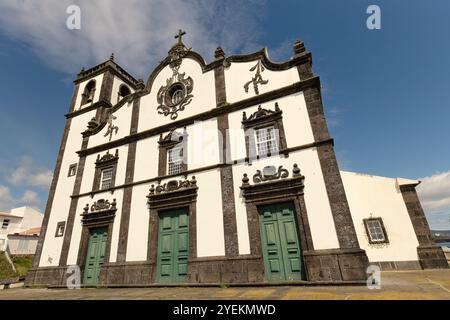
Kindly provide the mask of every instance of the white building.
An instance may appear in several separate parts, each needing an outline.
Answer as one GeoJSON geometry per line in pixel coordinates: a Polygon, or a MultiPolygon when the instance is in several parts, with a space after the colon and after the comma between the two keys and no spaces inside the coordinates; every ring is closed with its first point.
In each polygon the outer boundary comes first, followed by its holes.
{"type": "Polygon", "coordinates": [[[294,57],[283,63],[270,62],[265,50],[246,55],[228,56],[219,47],[215,52],[215,60],[208,65],[201,56],[183,45],[180,35],[168,55],[150,74],[146,83],[136,80],[115,62],[113,56],[106,62],[78,74],[52,182],[42,232],[33,266],[27,279],[27,284],[65,285],[67,265],[79,265],[85,285],[105,284],[194,283],[259,283],[269,281],[349,281],[366,279],[369,262],[387,269],[446,267],[447,263],[441,249],[434,246],[426,220],[415,190],[418,181],[368,176],[339,170],[333,147],[334,142],[328,131],[322,105],[320,79],[312,71],[312,57],[301,42],[294,43],[294,57]]]}
{"type": "Polygon", "coordinates": [[[0,212],[0,251],[5,251],[8,244],[8,235],[11,234],[26,232],[27,230],[35,228],[39,228],[42,224],[44,215],[40,212],[30,207],[21,207],[10,210],[10,212],[0,212]]]}

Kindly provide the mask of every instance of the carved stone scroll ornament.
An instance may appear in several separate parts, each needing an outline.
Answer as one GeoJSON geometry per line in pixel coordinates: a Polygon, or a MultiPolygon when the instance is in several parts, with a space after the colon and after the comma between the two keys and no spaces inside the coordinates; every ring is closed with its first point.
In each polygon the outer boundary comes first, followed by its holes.
{"type": "MultiPolygon", "coordinates": [[[[116,204],[117,206],[116,199],[114,199],[110,204],[109,200],[101,199],[99,199],[90,206],[90,212],[94,212],[110,210],[116,210],[116,204]]],[[[89,212],[89,204],[86,204],[86,205],[83,210],[85,215],[86,214],[89,212]]]]}
{"type": "Polygon", "coordinates": [[[270,80],[265,80],[263,79],[261,74],[265,69],[261,61],[262,60],[258,60],[257,64],[248,71],[255,71],[255,75],[253,76],[251,80],[244,84],[244,89],[247,94],[249,90],[249,85],[252,84],[256,95],[260,94],[259,93],[259,90],[258,85],[263,85],[267,84],[270,80]]]}
{"type": "Polygon", "coordinates": [[[191,77],[185,78],[185,73],[179,73],[177,72],[170,78],[166,80],[166,85],[161,87],[158,92],[157,97],[158,106],[157,109],[159,114],[163,114],[165,116],[170,116],[170,120],[175,120],[178,116],[178,112],[184,110],[186,105],[187,105],[192,101],[193,95],[191,94],[193,90],[193,81],[191,77]]]}
{"type": "Polygon", "coordinates": [[[107,130],[104,136],[105,137],[109,136],[109,141],[111,141],[113,133],[116,134],[117,134],[119,128],[115,125],[113,125],[113,121],[117,119],[111,112],[108,116],[107,122],[107,126],[108,124],[107,130]]]}
{"type": "Polygon", "coordinates": [[[180,73],[179,70],[182,60],[191,49],[186,48],[182,41],[182,37],[186,32],[179,30],[179,34],[174,37],[179,41],[168,51],[169,67],[172,69],[173,75],[166,80],[166,85],[160,88],[157,94],[157,99],[158,105],[157,110],[159,114],[163,114],[165,116],[170,116],[170,120],[175,120],[178,116],[178,112],[184,110],[186,105],[187,105],[192,101],[193,81],[191,77],[185,78],[185,73],[180,73]]]}
{"type": "Polygon", "coordinates": [[[152,195],[179,190],[185,188],[197,187],[197,182],[194,175],[193,175],[191,180],[184,179],[186,180],[171,180],[166,183],[157,185],[156,188],[152,183],[149,193],[150,197],[152,195]]]}
{"type": "Polygon", "coordinates": [[[261,170],[257,170],[255,175],[253,177],[253,182],[255,183],[259,183],[271,180],[281,179],[286,178],[289,176],[289,172],[281,166],[278,167],[278,169],[274,166],[267,166],[263,168],[262,173],[261,170]]]}

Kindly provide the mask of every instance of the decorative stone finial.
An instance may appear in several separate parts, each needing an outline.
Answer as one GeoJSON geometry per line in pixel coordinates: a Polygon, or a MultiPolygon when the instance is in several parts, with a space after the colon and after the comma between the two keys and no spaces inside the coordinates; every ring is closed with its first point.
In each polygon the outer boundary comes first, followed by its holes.
{"type": "Polygon", "coordinates": [[[299,169],[297,164],[295,163],[293,166],[293,177],[297,177],[300,176],[300,169],[299,169]]]}
{"type": "Polygon", "coordinates": [[[277,112],[281,111],[280,110],[278,103],[279,102],[275,102],[275,111],[277,112]]]}
{"type": "Polygon", "coordinates": [[[244,110],[243,115],[242,121],[246,121],[247,119],[246,113],[244,110]]]}
{"type": "Polygon", "coordinates": [[[192,186],[196,186],[197,182],[195,175],[194,177],[193,175],[190,182],[192,186]]]}
{"type": "Polygon", "coordinates": [[[87,214],[89,210],[89,204],[86,204],[86,205],[83,209],[84,214],[87,214]]]}
{"type": "Polygon", "coordinates": [[[249,183],[249,179],[246,173],[243,174],[242,182],[242,186],[247,186],[251,185],[249,183]]]}
{"type": "Polygon", "coordinates": [[[293,47],[294,55],[297,56],[302,54],[306,52],[306,50],[303,42],[299,40],[298,40],[294,43],[293,47]]]}
{"type": "Polygon", "coordinates": [[[214,56],[216,60],[219,60],[225,58],[225,54],[222,48],[220,46],[218,47],[217,47],[214,53],[214,56]]]}
{"type": "Polygon", "coordinates": [[[111,208],[114,209],[116,208],[117,203],[115,198],[114,198],[111,204],[111,208]]]}
{"type": "Polygon", "coordinates": [[[110,60],[113,61],[114,61],[114,53],[111,53],[110,60]]]}
{"type": "Polygon", "coordinates": [[[154,184],[152,184],[150,189],[149,190],[150,194],[153,195],[155,191],[155,189],[154,184]]]}
{"type": "Polygon", "coordinates": [[[145,84],[143,80],[144,79],[138,79],[137,87],[140,91],[141,90],[145,89],[145,84]]]}

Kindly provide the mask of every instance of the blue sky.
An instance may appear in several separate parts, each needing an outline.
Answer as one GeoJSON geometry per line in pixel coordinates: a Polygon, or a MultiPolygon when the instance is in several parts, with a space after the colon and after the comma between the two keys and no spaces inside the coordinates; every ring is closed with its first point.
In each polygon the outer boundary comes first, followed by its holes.
{"type": "Polygon", "coordinates": [[[322,79],[324,105],[341,169],[385,176],[423,179],[419,191],[432,228],[450,228],[450,107],[450,41],[448,37],[450,12],[450,2],[445,0],[423,1],[392,0],[388,1],[341,0],[289,1],[227,1],[225,5],[219,1],[130,1],[127,7],[115,5],[114,1],[103,0],[94,2],[83,1],[45,0],[37,2],[8,0],[0,5],[0,52],[2,71],[0,82],[0,140],[3,152],[0,158],[0,211],[13,206],[27,204],[43,209],[64,125],[64,118],[73,90],[72,80],[81,67],[90,67],[107,59],[113,51],[118,62],[137,78],[145,79],[164,56],[179,28],[186,30],[185,43],[211,61],[214,49],[219,43],[227,54],[247,53],[266,46],[273,61],[283,61],[291,58],[293,41],[301,38],[312,53],[314,70],[322,79]],[[68,30],[65,26],[67,5],[77,3],[81,9],[82,30],[68,30]],[[381,7],[382,30],[368,30],[366,26],[366,9],[371,3],[381,7]]]}

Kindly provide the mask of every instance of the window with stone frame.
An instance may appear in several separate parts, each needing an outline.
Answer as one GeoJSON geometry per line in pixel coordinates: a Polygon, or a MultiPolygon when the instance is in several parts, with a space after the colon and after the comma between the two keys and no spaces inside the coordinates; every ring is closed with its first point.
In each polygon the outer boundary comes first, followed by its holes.
{"type": "Polygon", "coordinates": [[[77,166],[76,162],[75,164],[72,164],[69,166],[68,177],[71,177],[76,175],[77,166]]]}
{"type": "Polygon", "coordinates": [[[101,170],[101,181],[100,190],[106,190],[112,187],[113,187],[112,181],[113,179],[113,167],[109,167],[101,170]]]}
{"type": "Polygon", "coordinates": [[[389,242],[383,222],[382,218],[371,218],[367,219],[364,219],[364,223],[369,242],[371,244],[378,244],[389,243],[389,242]]]}
{"type": "Polygon", "coordinates": [[[255,129],[255,139],[257,155],[264,156],[278,153],[279,149],[278,147],[279,135],[276,129],[275,130],[274,126],[263,127],[264,128],[255,129]]]}
{"type": "Polygon", "coordinates": [[[64,235],[65,227],[65,221],[60,221],[62,222],[58,222],[57,225],[55,235],[55,237],[62,237],[64,235]]]}
{"type": "Polygon", "coordinates": [[[93,102],[96,88],[96,81],[94,80],[90,80],[86,85],[82,94],[81,105],[82,106],[88,103],[92,103],[93,102]]]}
{"type": "Polygon", "coordinates": [[[287,149],[286,139],[282,119],[282,112],[277,103],[275,103],[275,110],[263,109],[260,105],[256,112],[247,117],[246,112],[243,112],[242,124],[245,132],[246,154],[246,161],[251,162],[252,159],[258,159],[262,157],[268,157],[273,155],[277,155],[287,149]]]}
{"type": "Polygon", "coordinates": [[[101,157],[99,154],[95,163],[96,167],[94,177],[93,187],[93,191],[104,190],[109,190],[115,186],[115,181],[117,168],[118,158],[119,160],[118,152],[117,148],[114,155],[109,153],[109,151],[101,157]]]}
{"type": "Polygon", "coordinates": [[[118,102],[127,96],[131,94],[131,91],[127,85],[123,84],[121,84],[119,88],[118,96],[117,101],[118,102]]]}
{"type": "Polygon", "coordinates": [[[173,129],[163,138],[162,133],[158,142],[159,146],[159,154],[158,175],[161,176],[178,174],[187,171],[187,133],[185,127],[183,132],[178,132],[173,129]]]}
{"type": "Polygon", "coordinates": [[[168,173],[169,175],[174,174],[176,174],[182,172],[183,168],[183,148],[182,144],[178,144],[172,148],[167,150],[167,163],[168,173]]]}
{"type": "Polygon", "coordinates": [[[2,229],[8,229],[8,227],[10,223],[10,219],[4,219],[2,223],[2,229]]]}

